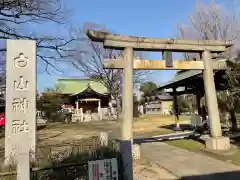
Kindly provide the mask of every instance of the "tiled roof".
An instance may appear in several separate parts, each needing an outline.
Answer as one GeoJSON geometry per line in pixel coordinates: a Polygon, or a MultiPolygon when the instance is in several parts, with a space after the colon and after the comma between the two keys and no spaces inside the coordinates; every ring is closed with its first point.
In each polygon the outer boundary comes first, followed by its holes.
{"type": "Polygon", "coordinates": [[[177,82],[193,77],[197,75],[203,74],[201,73],[204,71],[200,70],[190,70],[182,72],[181,72],[175,75],[172,80],[168,82],[165,84],[164,84],[157,89],[162,89],[166,88],[171,85],[172,85],[177,82]]]}
{"type": "Polygon", "coordinates": [[[104,94],[108,93],[108,91],[106,87],[101,83],[94,80],[88,79],[79,79],[73,78],[75,79],[58,79],[57,82],[57,87],[59,88],[59,92],[63,94],[77,94],[82,92],[88,88],[91,87],[91,89],[95,91],[100,94],[104,94]]]}
{"type": "MultiPolygon", "coordinates": [[[[201,70],[186,70],[184,71],[179,72],[181,71],[179,71],[173,78],[173,79],[165,84],[164,84],[156,89],[156,91],[165,89],[170,88],[175,84],[175,83],[180,82],[186,79],[202,74],[204,72],[201,70]]],[[[224,62],[226,62],[226,59],[221,57],[217,57],[219,58],[215,58],[215,61],[224,62]]]]}
{"type": "Polygon", "coordinates": [[[186,79],[197,75],[202,74],[203,71],[201,70],[189,70],[187,71],[186,71],[179,73],[176,75],[174,77],[169,83],[178,82],[178,81],[186,79]]]}

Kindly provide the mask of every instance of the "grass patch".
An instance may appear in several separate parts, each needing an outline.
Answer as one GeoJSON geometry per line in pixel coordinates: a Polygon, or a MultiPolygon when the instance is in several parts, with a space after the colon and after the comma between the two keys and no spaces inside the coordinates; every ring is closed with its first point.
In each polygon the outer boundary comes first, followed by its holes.
{"type": "MultiPolygon", "coordinates": [[[[151,115],[144,115],[144,116],[136,118],[135,118],[134,122],[133,127],[134,136],[142,136],[149,137],[159,135],[174,133],[170,125],[175,124],[175,121],[174,116],[169,116],[151,115]]],[[[185,124],[189,123],[189,116],[180,116],[180,124],[185,124]]]]}
{"type": "MultiPolygon", "coordinates": [[[[165,116],[154,114],[156,115],[146,115],[139,117],[134,118],[135,121],[160,121],[168,123],[174,123],[175,121],[175,120],[174,116],[165,116]]],[[[179,117],[179,121],[185,121],[190,119],[190,116],[184,115],[180,115],[179,117]]]]}
{"type": "Polygon", "coordinates": [[[134,137],[141,136],[148,137],[160,135],[169,134],[173,133],[175,131],[169,130],[171,129],[166,129],[162,128],[160,129],[159,127],[159,130],[157,130],[146,132],[147,131],[134,132],[134,137]]]}
{"type": "Polygon", "coordinates": [[[203,148],[204,148],[204,144],[203,144],[200,142],[196,141],[192,139],[182,139],[178,140],[166,141],[167,144],[171,145],[184,149],[191,151],[197,151],[203,148]]]}

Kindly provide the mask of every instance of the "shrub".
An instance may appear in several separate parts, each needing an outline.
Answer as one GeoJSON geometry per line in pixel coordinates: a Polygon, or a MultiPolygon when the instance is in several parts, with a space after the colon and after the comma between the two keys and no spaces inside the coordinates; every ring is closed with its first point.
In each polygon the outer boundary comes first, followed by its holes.
{"type": "MultiPolygon", "coordinates": [[[[35,162],[31,163],[31,180],[75,180],[79,179],[83,180],[88,179],[88,161],[95,160],[107,159],[112,158],[117,158],[119,170],[119,179],[123,179],[123,170],[121,161],[121,157],[118,144],[116,141],[109,141],[109,145],[105,147],[102,147],[98,138],[97,137],[93,137],[78,142],[57,144],[53,146],[48,145],[39,147],[37,149],[35,162]],[[65,150],[58,151],[54,153],[57,149],[63,149],[65,150]]],[[[4,172],[0,174],[0,180],[16,180],[16,174],[16,166],[12,165],[2,170],[4,172]]]]}

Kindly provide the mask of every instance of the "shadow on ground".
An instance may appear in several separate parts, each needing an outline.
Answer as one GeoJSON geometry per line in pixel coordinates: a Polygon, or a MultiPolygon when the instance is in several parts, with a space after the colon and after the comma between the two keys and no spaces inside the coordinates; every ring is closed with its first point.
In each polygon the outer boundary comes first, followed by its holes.
{"type": "Polygon", "coordinates": [[[161,142],[172,141],[176,141],[178,139],[190,139],[201,142],[201,143],[205,143],[203,142],[198,138],[200,136],[198,135],[190,134],[193,132],[189,132],[189,135],[187,135],[181,138],[176,138],[180,135],[176,133],[177,134],[172,134],[168,136],[160,137],[161,136],[155,137],[138,137],[133,140],[133,141],[135,144],[139,144],[140,145],[144,143],[155,142],[161,142]]]}
{"type": "MultiPolygon", "coordinates": [[[[193,125],[189,124],[180,124],[180,129],[183,131],[193,131],[193,129],[196,133],[197,132],[201,134],[210,134],[210,132],[209,128],[203,126],[201,127],[202,126],[194,127],[193,125]]],[[[225,127],[225,126],[220,127],[222,128],[222,132],[223,136],[228,136],[232,138],[230,139],[234,139],[230,136],[233,135],[233,130],[232,132],[230,127],[230,129],[225,127]]],[[[171,124],[167,125],[160,126],[157,128],[163,128],[167,129],[174,130],[174,129],[176,125],[174,124],[171,124]]],[[[239,145],[240,143],[240,129],[239,129],[236,131],[235,129],[234,133],[235,135],[238,134],[239,139],[235,141],[239,141],[239,145]]]]}
{"type": "Polygon", "coordinates": [[[238,147],[239,149],[240,147],[240,133],[239,135],[235,137],[233,136],[231,139],[231,143],[238,147]]]}
{"type": "Polygon", "coordinates": [[[38,125],[37,128],[37,130],[41,130],[46,128],[48,126],[45,124],[41,124],[43,125],[38,125]]]}
{"type": "Polygon", "coordinates": [[[233,171],[231,172],[227,172],[217,173],[202,175],[195,175],[182,177],[179,179],[184,180],[235,180],[240,179],[240,171],[233,171]]]}
{"type": "MultiPolygon", "coordinates": [[[[190,124],[180,124],[180,129],[181,127],[182,131],[185,131],[190,130],[190,131],[194,130],[194,127],[190,124]]],[[[163,128],[173,130],[176,125],[174,124],[171,124],[167,125],[160,126],[157,128],[163,128]]]]}

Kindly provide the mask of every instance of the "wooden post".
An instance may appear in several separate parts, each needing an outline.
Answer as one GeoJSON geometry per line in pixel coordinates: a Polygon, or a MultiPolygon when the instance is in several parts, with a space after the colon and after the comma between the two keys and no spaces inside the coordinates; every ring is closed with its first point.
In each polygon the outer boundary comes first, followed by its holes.
{"type": "Polygon", "coordinates": [[[170,51],[162,51],[163,55],[163,59],[166,60],[166,65],[165,63],[166,67],[168,67],[172,68],[173,66],[172,52],[170,51]]]}
{"type": "Polygon", "coordinates": [[[177,94],[176,89],[177,88],[173,88],[173,96],[174,100],[173,98],[174,102],[173,101],[174,105],[174,114],[176,119],[176,123],[174,128],[173,129],[173,130],[178,131],[182,130],[179,123],[179,111],[177,97],[176,92],[177,94]]]}
{"type": "Polygon", "coordinates": [[[78,111],[79,107],[79,103],[77,99],[75,103],[76,103],[76,108],[78,111]]]}
{"type": "Polygon", "coordinates": [[[98,102],[98,113],[100,120],[102,120],[102,116],[101,105],[101,99],[99,99],[98,102]]]}
{"type": "Polygon", "coordinates": [[[210,121],[211,136],[214,137],[218,137],[222,136],[221,126],[220,121],[218,106],[216,91],[215,86],[214,76],[212,66],[212,62],[211,55],[209,51],[204,51],[202,57],[203,57],[204,65],[204,71],[203,76],[204,74],[204,79],[205,93],[207,102],[208,114],[208,118],[210,121]]]}

